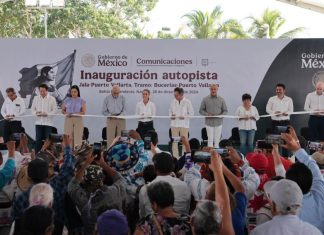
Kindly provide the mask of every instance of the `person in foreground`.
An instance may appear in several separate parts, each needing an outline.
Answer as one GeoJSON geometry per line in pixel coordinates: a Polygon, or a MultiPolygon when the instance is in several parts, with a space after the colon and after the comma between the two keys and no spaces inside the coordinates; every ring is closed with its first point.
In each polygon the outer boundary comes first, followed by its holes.
{"type": "Polygon", "coordinates": [[[303,194],[299,186],[293,180],[283,179],[279,181],[270,181],[266,183],[264,187],[267,195],[270,200],[272,214],[275,216],[271,220],[257,227],[252,231],[252,235],[256,235],[260,234],[265,235],[269,234],[284,235],[290,235],[307,234],[318,235],[322,234],[316,227],[308,223],[301,220],[298,216],[299,211],[302,204],[303,194]]]}
{"type": "Polygon", "coordinates": [[[204,235],[208,234],[223,235],[235,235],[232,223],[231,213],[230,202],[228,191],[223,174],[223,165],[221,157],[216,151],[211,151],[211,163],[209,167],[212,171],[214,175],[215,181],[215,189],[216,203],[212,201],[208,200],[199,203],[196,208],[192,215],[191,223],[192,229],[194,235],[204,235]]]}

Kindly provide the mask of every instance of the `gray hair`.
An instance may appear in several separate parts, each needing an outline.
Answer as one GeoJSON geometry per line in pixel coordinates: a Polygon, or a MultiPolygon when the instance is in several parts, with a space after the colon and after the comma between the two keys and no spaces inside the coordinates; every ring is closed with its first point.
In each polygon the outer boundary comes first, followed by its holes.
{"type": "Polygon", "coordinates": [[[51,207],[53,203],[54,198],[53,191],[52,187],[48,184],[44,183],[40,183],[33,186],[30,192],[29,198],[29,202],[30,206],[36,206],[36,205],[40,206],[51,207]]]}
{"type": "Polygon", "coordinates": [[[207,235],[205,234],[213,235],[217,235],[219,232],[221,227],[222,217],[220,208],[217,205],[214,201],[207,200],[201,202],[197,205],[195,210],[192,215],[192,224],[194,232],[197,235],[207,235]]]}

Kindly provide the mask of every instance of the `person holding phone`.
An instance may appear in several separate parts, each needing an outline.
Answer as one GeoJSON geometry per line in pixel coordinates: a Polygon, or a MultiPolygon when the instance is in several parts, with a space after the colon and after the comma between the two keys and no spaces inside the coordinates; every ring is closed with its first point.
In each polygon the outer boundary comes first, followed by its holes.
{"type": "Polygon", "coordinates": [[[42,84],[38,86],[39,90],[39,95],[34,98],[31,109],[32,113],[37,116],[36,121],[36,144],[35,149],[36,153],[40,151],[42,147],[42,141],[48,138],[51,132],[52,132],[52,128],[54,125],[53,120],[53,116],[57,111],[57,106],[56,101],[54,97],[48,94],[48,87],[46,84],[42,84]]]}
{"type": "Polygon", "coordinates": [[[85,100],[80,97],[80,91],[78,86],[77,85],[73,85],[70,89],[70,97],[65,100],[62,106],[62,112],[65,116],[64,130],[64,134],[72,136],[73,141],[72,146],[73,149],[76,146],[80,146],[82,143],[83,129],[84,127],[82,115],[86,114],[86,104],[85,100]]]}
{"type": "Polygon", "coordinates": [[[257,129],[256,122],[259,118],[259,114],[257,108],[251,104],[251,95],[249,94],[243,94],[242,96],[242,100],[243,104],[237,108],[235,115],[239,117],[239,122],[238,129],[239,127],[240,145],[240,150],[244,155],[248,153],[253,151],[253,146],[255,133],[257,129]]]}
{"type": "Polygon", "coordinates": [[[136,106],[136,115],[141,116],[141,117],[138,123],[138,127],[136,131],[138,132],[143,140],[148,131],[156,130],[154,128],[152,116],[156,116],[156,107],[154,103],[150,100],[150,92],[147,88],[142,91],[142,101],[138,102],[136,106]]]}

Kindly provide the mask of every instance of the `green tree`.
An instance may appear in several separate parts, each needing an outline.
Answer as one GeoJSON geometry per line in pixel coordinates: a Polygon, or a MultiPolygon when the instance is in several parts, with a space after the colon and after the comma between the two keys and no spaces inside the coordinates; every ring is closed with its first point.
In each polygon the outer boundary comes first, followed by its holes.
{"type": "MultiPolygon", "coordinates": [[[[52,9],[48,11],[48,37],[53,38],[57,37],[64,38],[71,36],[76,37],[115,38],[124,38],[136,36],[142,24],[148,20],[146,13],[154,8],[157,0],[66,0],[66,6],[62,9],[52,9]]],[[[16,0],[16,3],[10,2],[0,5],[0,37],[16,37],[39,38],[44,37],[44,11],[37,9],[29,9],[25,7],[24,0],[16,0]]]]}
{"type": "Polygon", "coordinates": [[[207,12],[203,12],[199,10],[195,10],[191,13],[185,14],[183,17],[187,18],[188,22],[187,25],[190,29],[192,33],[192,37],[201,39],[206,38],[246,38],[247,36],[243,29],[242,25],[238,21],[233,19],[229,19],[223,22],[221,19],[223,12],[220,6],[216,6],[211,13],[207,12]]]}
{"type": "Polygon", "coordinates": [[[299,33],[304,31],[306,29],[303,27],[298,27],[283,33],[279,34],[280,30],[286,21],[283,17],[282,17],[280,12],[276,10],[270,10],[267,8],[262,14],[260,18],[254,17],[252,16],[247,18],[252,20],[251,26],[250,26],[249,30],[248,30],[252,37],[257,38],[290,38],[294,37],[299,33]]]}

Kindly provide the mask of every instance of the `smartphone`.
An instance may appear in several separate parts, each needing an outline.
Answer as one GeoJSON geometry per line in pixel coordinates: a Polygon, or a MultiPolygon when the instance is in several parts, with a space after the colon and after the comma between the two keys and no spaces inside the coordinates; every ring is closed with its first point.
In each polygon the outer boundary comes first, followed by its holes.
{"type": "Polygon", "coordinates": [[[280,135],[282,133],[288,133],[289,131],[289,126],[275,126],[275,134],[279,134],[280,135]]]}
{"type": "Polygon", "coordinates": [[[256,148],[261,149],[271,149],[273,148],[271,144],[269,144],[264,140],[257,140],[256,143],[256,148]]]}
{"type": "Polygon", "coordinates": [[[120,136],[121,141],[128,141],[129,139],[129,130],[121,130],[121,138],[120,136]]]}
{"type": "Polygon", "coordinates": [[[265,138],[265,142],[268,144],[280,144],[278,145],[284,144],[284,140],[281,137],[281,135],[267,135],[265,138]]]}
{"type": "Polygon", "coordinates": [[[228,149],[224,148],[215,148],[216,152],[220,155],[222,156],[220,157],[228,157],[229,154],[228,149]]]}
{"type": "Polygon", "coordinates": [[[21,137],[21,133],[14,133],[12,134],[10,139],[13,141],[20,142],[21,137]]]}
{"type": "Polygon", "coordinates": [[[61,134],[52,134],[54,133],[50,134],[49,138],[51,142],[55,143],[59,143],[63,141],[63,135],[61,134]]]}
{"type": "Polygon", "coordinates": [[[179,136],[174,136],[176,137],[171,137],[173,142],[180,142],[181,141],[181,137],[179,136]]]}
{"type": "Polygon", "coordinates": [[[309,141],[307,147],[308,145],[309,150],[318,151],[323,151],[324,149],[324,145],[322,143],[318,142],[309,141]]]}
{"type": "Polygon", "coordinates": [[[149,136],[145,136],[144,139],[144,149],[147,150],[151,150],[151,137],[149,136]]]}
{"type": "Polygon", "coordinates": [[[208,163],[209,165],[210,161],[211,155],[209,152],[199,151],[193,151],[191,157],[192,155],[192,161],[195,163],[208,163]]]}
{"type": "Polygon", "coordinates": [[[92,153],[96,160],[99,159],[100,159],[101,155],[102,146],[101,143],[96,142],[94,143],[93,144],[93,153],[92,153]]]}

